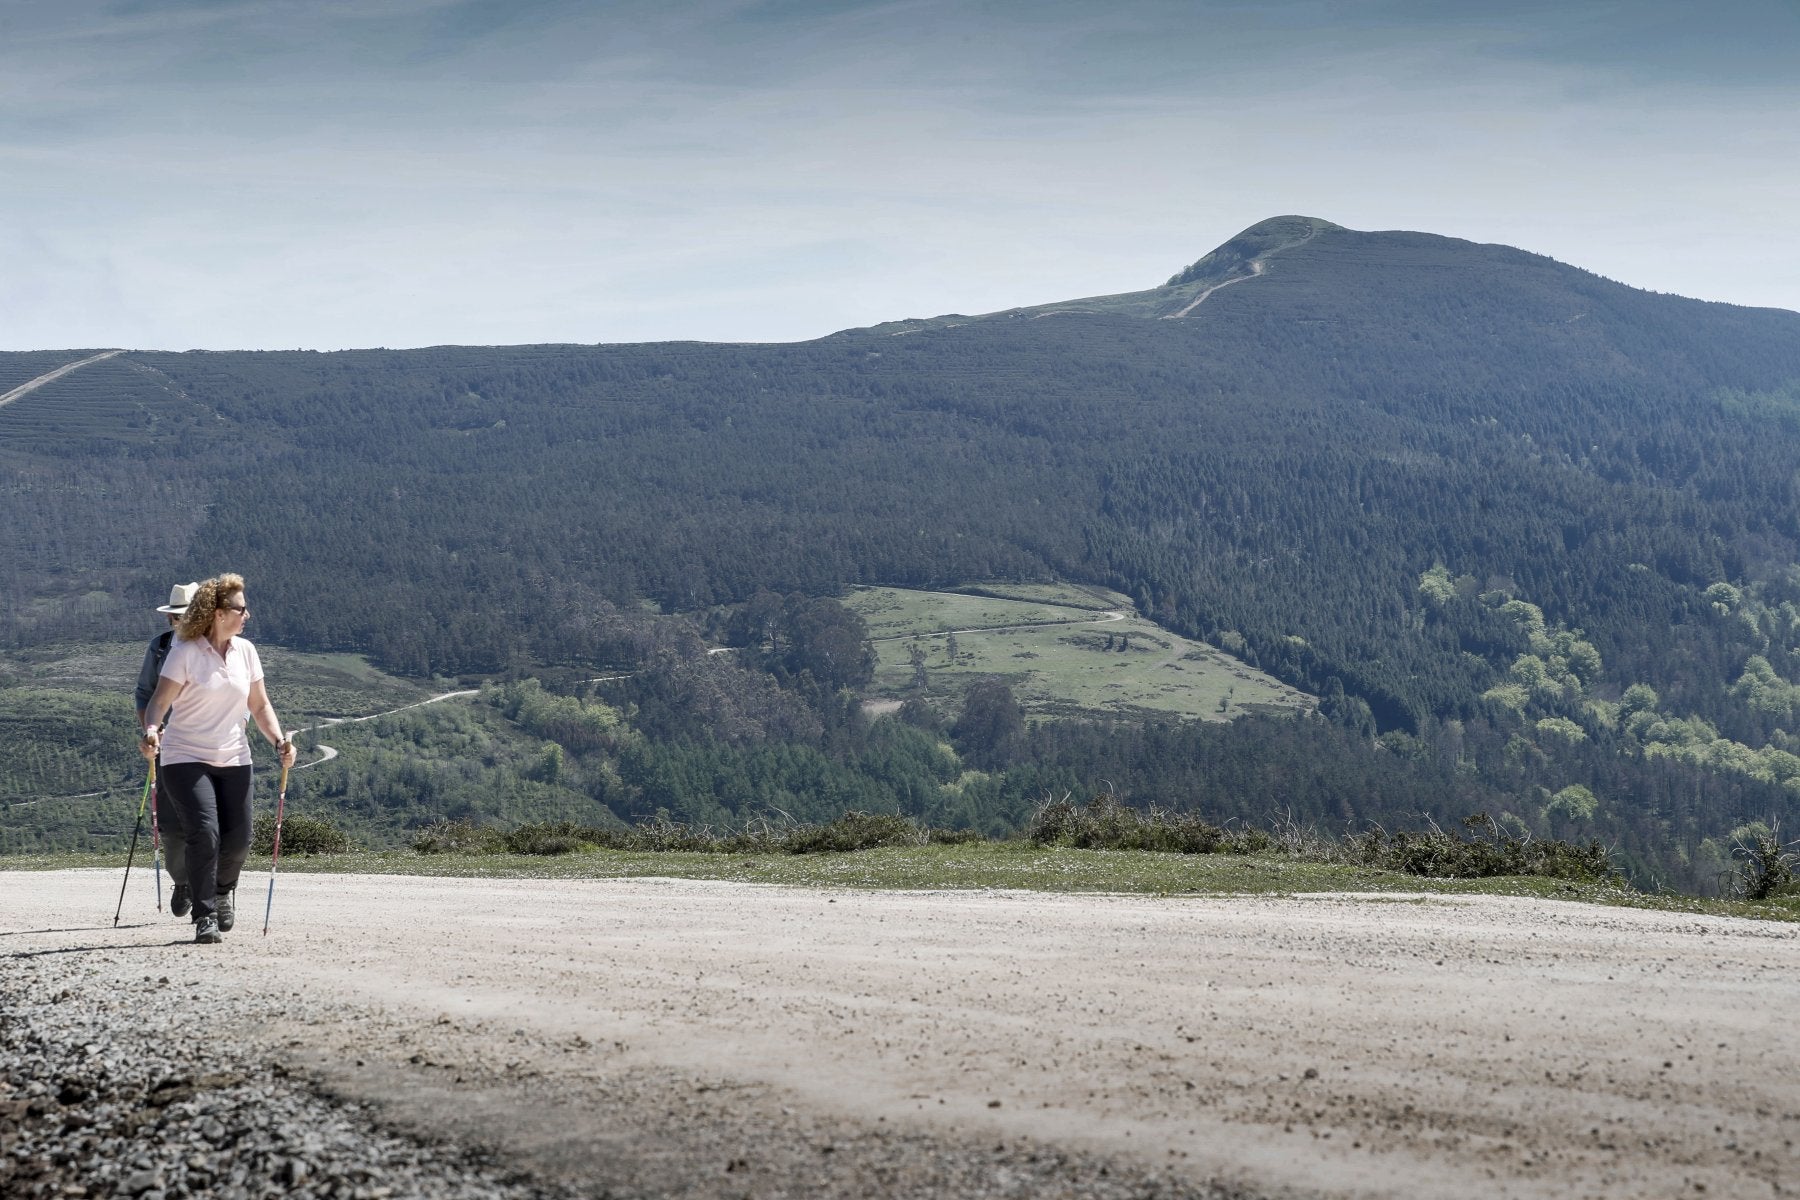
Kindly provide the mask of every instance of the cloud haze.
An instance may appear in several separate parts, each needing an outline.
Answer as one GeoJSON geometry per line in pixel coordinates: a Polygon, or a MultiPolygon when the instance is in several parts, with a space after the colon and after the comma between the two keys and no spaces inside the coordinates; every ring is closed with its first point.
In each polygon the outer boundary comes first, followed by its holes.
{"type": "Polygon", "coordinates": [[[1439,3],[982,3],[906,0],[883,3],[619,3],[333,0],[0,4],[0,345],[261,348],[668,339],[791,340],[897,317],[978,311],[1151,286],[1257,219],[1297,211],[1357,228],[1409,228],[1522,246],[1645,288],[1800,310],[1799,8],[1784,2],[1476,6],[1439,3]]]}

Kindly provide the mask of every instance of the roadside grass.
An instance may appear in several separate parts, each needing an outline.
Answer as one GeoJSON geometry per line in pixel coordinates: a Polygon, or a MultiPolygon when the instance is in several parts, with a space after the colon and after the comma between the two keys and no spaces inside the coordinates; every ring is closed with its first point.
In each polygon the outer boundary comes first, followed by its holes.
{"type": "MultiPolygon", "coordinates": [[[[1014,841],[892,847],[832,854],[585,850],[556,855],[383,852],[356,851],[329,855],[282,855],[281,874],[381,874],[431,877],[577,879],[671,878],[852,890],[1007,890],[1184,897],[1342,893],[1402,901],[1419,897],[1477,895],[1530,897],[1682,913],[1800,922],[1800,894],[1752,902],[1641,893],[1624,886],[1528,876],[1500,876],[1478,879],[1436,879],[1352,865],[1298,861],[1276,852],[1241,855],[1075,849],[1014,841]]],[[[0,858],[0,872],[124,867],[123,854],[67,854],[0,858]]],[[[254,856],[246,866],[246,881],[268,870],[268,859],[254,856]]]]}
{"type": "Polygon", "coordinates": [[[867,620],[878,658],[871,695],[900,700],[915,694],[914,652],[922,653],[927,697],[954,709],[973,683],[994,676],[1008,681],[1021,705],[1034,714],[1066,716],[1163,717],[1222,720],[1248,713],[1311,709],[1314,699],[1204,643],[1179,637],[1136,615],[1127,597],[1050,585],[997,585],[970,589],[980,594],[925,592],[891,587],[857,589],[845,602],[867,620]]]}

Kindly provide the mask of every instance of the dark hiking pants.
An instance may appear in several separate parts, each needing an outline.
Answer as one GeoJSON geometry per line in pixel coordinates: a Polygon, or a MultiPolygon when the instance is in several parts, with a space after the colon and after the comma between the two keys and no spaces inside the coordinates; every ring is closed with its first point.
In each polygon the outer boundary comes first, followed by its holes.
{"type": "Polygon", "coordinates": [[[185,828],[181,821],[180,811],[171,798],[159,759],[156,767],[158,780],[154,798],[157,829],[162,849],[165,867],[172,883],[185,886],[189,882],[185,864],[185,828]]]}
{"type": "Polygon", "coordinates": [[[176,763],[162,768],[168,794],[185,834],[185,864],[195,920],[216,915],[217,893],[235,888],[251,843],[252,821],[253,767],[246,766],[221,767],[203,763],[176,763]]]}

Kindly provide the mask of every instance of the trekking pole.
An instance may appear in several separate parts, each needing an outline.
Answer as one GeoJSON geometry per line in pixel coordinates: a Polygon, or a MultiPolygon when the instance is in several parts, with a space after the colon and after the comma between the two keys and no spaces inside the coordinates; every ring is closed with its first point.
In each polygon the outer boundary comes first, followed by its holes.
{"type": "Polygon", "coordinates": [[[149,768],[136,820],[124,878],[122,882],[118,905],[115,912],[114,927],[118,926],[126,889],[138,839],[142,827],[145,809],[154,786],[155,774],[155,765],[153,761],[149,768]]]}
{"type": "Polygon", "coordinates": [[[275,817],[271,871],[265,909],[265,923],[263,929],[264,937],[268,933],[272,908],[272,902],[279,856],[283,815],[288,774],[288,766],[283,764],[279,787],[277,811],[275,817]]]}
{"type": "MultiPolygon", "coordinates": [[[[158,914],[162,913],[161,866],[158,812],[159,791],[152,785],[149,804],[152,834],[153,856],[153,870],[156,883],[156,901],[158,914]]],[[[151,770],[152,779],[154,775],[154,766],[151,770]]]]}

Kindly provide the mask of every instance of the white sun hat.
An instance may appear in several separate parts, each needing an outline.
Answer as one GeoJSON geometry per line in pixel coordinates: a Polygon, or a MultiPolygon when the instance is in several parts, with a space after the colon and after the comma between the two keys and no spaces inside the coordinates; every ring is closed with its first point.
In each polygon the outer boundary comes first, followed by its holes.
{"type": "Polygon", "coordinates": [[[156,608],[158,612],[171,615],[181,615],[191,603],[200,586],[199,582],[191,582],[174,585],[171,589],[168,604],[156,608]]]}

